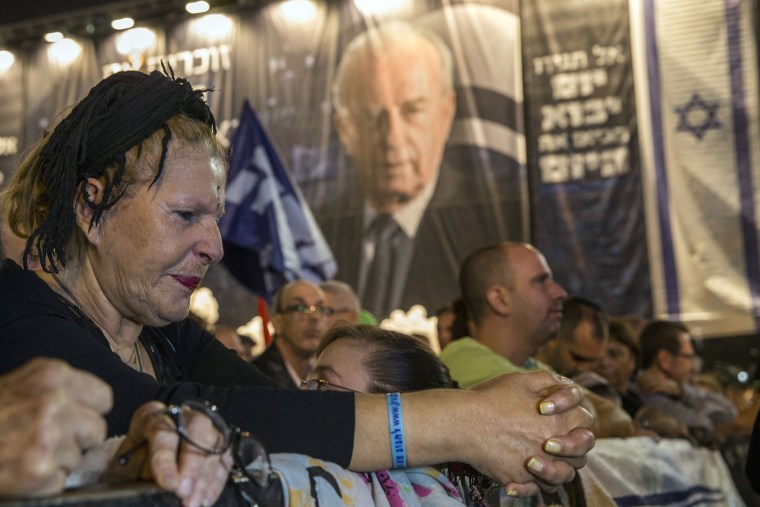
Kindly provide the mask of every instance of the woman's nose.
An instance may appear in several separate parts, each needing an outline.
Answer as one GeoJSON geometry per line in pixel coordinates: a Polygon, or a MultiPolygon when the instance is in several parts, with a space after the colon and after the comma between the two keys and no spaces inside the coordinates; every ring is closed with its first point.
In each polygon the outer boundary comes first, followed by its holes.
{"type": "Polygon", "coordinates": [[[203,259],[204,263],[209,265],[217,263],[220,261],[223,255],[223,247],[221,235],[218,225],[214,219],[213,225],[210,225],[204,229],[203,237],[196,245],[196,254],[203,259]]]}

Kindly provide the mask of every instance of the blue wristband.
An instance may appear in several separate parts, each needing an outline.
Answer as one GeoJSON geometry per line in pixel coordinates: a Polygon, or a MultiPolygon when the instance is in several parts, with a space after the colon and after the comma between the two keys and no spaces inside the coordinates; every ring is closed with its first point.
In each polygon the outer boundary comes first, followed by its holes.
{"type": "Polygon", "coordinates": [[[403,417],[400,394],[398,393],[389,393],[386,395],[387,401],[392,463],[392,468],[405,468],[407,464],[403,417]]]}

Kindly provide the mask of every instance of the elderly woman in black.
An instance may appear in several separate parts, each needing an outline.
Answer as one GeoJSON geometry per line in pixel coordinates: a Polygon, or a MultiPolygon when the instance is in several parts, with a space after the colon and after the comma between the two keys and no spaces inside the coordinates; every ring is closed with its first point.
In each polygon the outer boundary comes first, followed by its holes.
{"type": "Polygon", "coordinates": [[[60,124],[33,148],[9,184],[3,203],[13,231],[27,239],[25,257],[41,269],[25,269],[6,259],[0,267],[0,374],[35,356],[55,356],[104,379],[114,390],[114,407],[107,417],[110,434],[124,433],[134,409],[150,399],[174,404],[193,397],[212,401],[228,421],[259,436],[270,451],[309,454],[359,471],[457,460],[468,462],[524,496],[572,479],[593,444],[590,415],[578,406],[581,391],[546,373],[503,377],[476,391],[439,390],[401,395],[402,417],[392,417],[385,395],[278,390],[253,366],[240,360],[187,317],[190,297],[210,265],[219,261],[223,254],[218,222],[224,211],[226,157],[215,137],[215,121],[199,90],[193,90],[186,80],[155,71],[150,74],[131,71],[114,74],[97,84],[60,124]],[[391,434],[405,434],[404,445],[391,447],[391,434]]]}

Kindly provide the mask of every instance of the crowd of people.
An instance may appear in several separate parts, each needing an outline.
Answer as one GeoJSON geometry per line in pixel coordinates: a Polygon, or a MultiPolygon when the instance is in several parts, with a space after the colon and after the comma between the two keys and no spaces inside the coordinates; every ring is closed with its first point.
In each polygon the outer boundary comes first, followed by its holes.
{"type": "MultiPolygon", "coordinates": [[[[737,406],[724,394],[699,383],[696,352],[688,328],[680,322],[655,320],[642,324],[640,319],[608,316],[600,305],[587,299],[569,296],[553,278],[552,273],[542,254],[528,243],[501,243],[474,251],[461,267],[460,282],[462,297],[438,310],[437,336],[442,352],[439,360],[424,339],[369,326],[357,325],[359,298],[346,283],[331,281],[322,285],[338,285],[353,309],[348,319],[335,318],[335,310],[346,303],[329,303],[327,293],[311,282],[299,280],[283,286],[274,299],[275,335],[269,349],[290,348],[292,343],[300,343],[298,360],[306,365],[306,374],[298,375],[289,363],[290,352],[277,354],[282,387],[364,393],[402,392],[438,388],[471,388],[507,373],[547,370],[569,378],[584,389],[583,406],[596,417],[592,430],[597,438],[643,436],[653,439],[682,438],[698,446],[719,447],[722,440],[738,430],[729,424],[737,418],[737,406]]],[[[498,501],[486,478],[473,469],[464,481],[456,465],[440,491],[445,492],[452,486],[464,495],[463,502],[486,498],[478,485],[491,493],[492,505],[498,501]]]]}
{"type": "MultiPolygon", "coordinates": [[[[493,496],[525,497],[557,493],[583,467],[596,438],[635,436],[692,438],[697,444],[721,442],[720,427],[736,418],[736,407],[723,395],[696,384],[696,355],[688,328],[678,322],[654,321],[635,334],[592,301],[567,297],[540,251],[527,243],[500,243],[475,249],[460,266],[458,301],[438,312],[441,358],[419,339],[374,327],[352,285],[333,280],[321,284],[297,279],[280,288],[271,305],[273,343],[256,359],[235,331],[218,327],[216,336],[188,317],[189,300],[209,267],[224,255],[217,221],[224,211],[227,155],[215,135],[216,123],[200,91],[168,72],[125,71],[106,77],[30,150],[2,195],[4,261],[0,265],[0,462],[0,495],[35,496],[59,493],[87,450],[109,445],[111,459],[101,479],[150,477],[189,506],[210,505],[220,494],[231,469],[250,475],[253,464],[241,450],[241,435],[255,434],[269,452],[305,454],[361,473],[380,474],[389,469],[422,469],[440,485],[440,498],[474,505],[493,496]]],[[[381,215],[399,208],[401,187],[369,197],[381,215]]],[[[361,138],[349,136],[351,100],[347,91],[336,92],[345,102],[343,138],[360,145],[361,138]]],[[[448,122],[455,102],[452,89],[443,85],[440,98],[448,122]]],[[[356,60],[341,72],[366,72],[357,50],[356,60]]],[[[356,278],[365,293],[370,280],[365,272],[356,278]]],[[[435,138],[447,134],[447,122],[435,138]]]]}
{"type": "MultiPolygon", "coordinates": [[[[462,460],[504,486],[510,495],[523,496],[553,490],[574,477],[593,445],[592,416],[580,406],[583,395],[577,387],[548,372],[502,377],[473,391],[449,389],[407,393],[394,398],[404,418],[390,413],[385,394],[282,389],[259,369],[229,350],[188,316],[189,300],[209,266],[221,259],[222,249],[217,220],[223,212],[226,168],[225,153],[215,137],[215,121],[199,90],[194,90],[186,80],[159,72],[125,71],[105,78],[49,133],[30,149],[2,196],[3,214],[15,236],[27,238],[18,263],[7,257],[0,267],[0,375],[23,390],[25,375],[13,375],[38,357],[61,359],[77,372],[88,372],[86,384],[102,383],[111,400],[90,408],[95,428],[89,438],[77,438],[77,419],[53,422],[61,435],[70,427],[64,453],[45,448],[0,446],[4,459],[12,462],[45,458],[46,468],[27,485],[17,477],[4,477],[0,492],[23,495],[60,491],[63,476],[79,462],[80,452],[105,436],[126,435],[126,443],[147,440],[153,466],[168,458],[180,468],[154,470],[158,483],[176,492],[188,506],[206,504],[219,488],[206,486],[230,460],[245,469],[233,439],[212,447],[219,424],[195,423],[191,432],[171,416],[190,410],[190,421],[224,419],[225,424],[256,435],[270,452],[302,453],[361,472],[462,460]],[[181,430],[183,445],[168,455],[152,439],[151,426],[138,417],[145,412],[164,415],[162,428],[181,430]],[[35,485],[41,480],[51,484],[44,492],[35,485]],[[198,399],[214,407],[198,410],[198,399]]],[[[293,346],[281,348],[282,358],[295,358],[294,372],[300,377],[305,370],[297,362],[307,350],[316,350],[325,318],[333,310],[325,306],[322,289],[304,284],[287,285],[274,312],[280,334],[301,333],[293,346]]],[[[17,428],[27,440],[45,434],[51,421],[37,410],[48,398],[40,396],[23,413],[32,423],[17,428]]],[[[66,386],[54,381],[49,390],[75,413],[79,399],[57,395],[66,386]]],[[[12,404],[2,406],[3,416],[14,417],[12,404]]]]}

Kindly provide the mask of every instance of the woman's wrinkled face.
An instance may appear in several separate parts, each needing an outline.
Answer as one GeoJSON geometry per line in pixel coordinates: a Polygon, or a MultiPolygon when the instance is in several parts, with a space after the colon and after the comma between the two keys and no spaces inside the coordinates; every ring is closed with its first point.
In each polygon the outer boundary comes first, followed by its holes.
{"type": "Polygon", "coordinates": [[[222,214],[224,205],[225,168],[222,160],[213,157],[203,149],[173,140],[169,148],[162,175],[151,187],[150,180],[135,184],[110,212],[106,212],[98,226],[100,230],[98,241],[88,249],[88,255],[104,295],[122,316],[145,325],[160,326],[181,320],[188,315],[190,296],[200,283],[209,266],[219,261],[223,253],[218,221],[222,214]]]}

